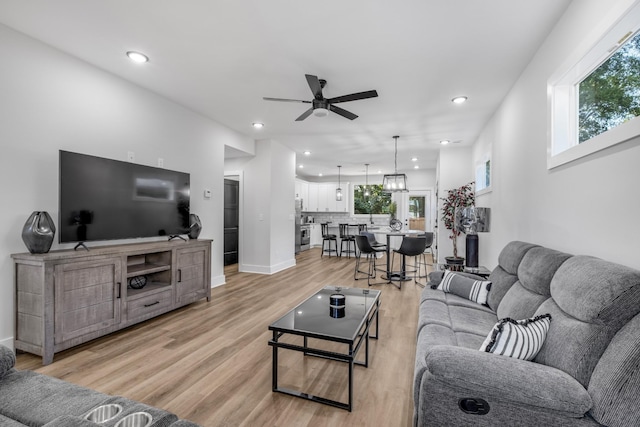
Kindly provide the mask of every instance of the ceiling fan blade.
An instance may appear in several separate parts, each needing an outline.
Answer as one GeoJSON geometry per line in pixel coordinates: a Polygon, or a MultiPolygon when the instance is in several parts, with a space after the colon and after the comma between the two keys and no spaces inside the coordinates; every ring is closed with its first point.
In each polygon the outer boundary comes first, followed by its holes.
{"type": "Polygon", "coordinates": [[[278,98],[263,97],[263,100],[274,101],[287,102],[306,103],[311,103],[311,101],[301,100],[290,99],[278,98]]]}
{"type": "Polygon", "coordinates": [[[313,112],[314,108],[313,107],[307,110],[301,115],[295,120],[297,121],[301,121],[307,118],[313,112]]]}
{"type": "Polygon", "coordinates": [[[350,112],[339,107],[333,105],[329,105],[329,109],[335,113],[340,115],[348,119],[353,120],[357,118],[358,116],[353,113],[350,112]]]}
{"type": "Polygon", "coordinates": [[[322,89],[321,85],[317,76],[311,75],[306,74],[305,76],[315,99],[320,100],[324,99],[323,98],[322,89]]]}
{"type": "Polygon", "coordinates": [[[337,97],[326,100],[330,103],[335,103],[346,102],[370,98],[377,97],[378,95],[376,90],[371,90],[369,91],[361,92],[337,97]]]}

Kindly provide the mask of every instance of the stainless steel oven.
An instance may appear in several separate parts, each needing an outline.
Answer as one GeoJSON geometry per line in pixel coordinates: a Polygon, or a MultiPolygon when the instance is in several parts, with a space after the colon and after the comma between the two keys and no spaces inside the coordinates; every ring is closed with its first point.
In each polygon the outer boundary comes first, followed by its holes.
{"type": "Polygon", "coordinates": [[[310,225],[306,224],[301,224],[300,229],[300,249],[301,251],[310,249],[310,225]]]}

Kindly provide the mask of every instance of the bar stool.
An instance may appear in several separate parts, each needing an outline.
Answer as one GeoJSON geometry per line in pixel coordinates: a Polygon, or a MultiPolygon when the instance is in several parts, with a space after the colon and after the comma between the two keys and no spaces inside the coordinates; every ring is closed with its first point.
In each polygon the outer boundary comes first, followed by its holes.
{"type": "Polygon", "coordinates": [[[370,244],[373,248],[386,250],[386,244],[384,243],[378,242],[373,233],[366,231],[362,231],[361,230],[360,235],[366,236],[369,241],[370,244]]]}
{"type": "Polygon", "coordinates": [[[322,243],[321,258],[327,251],[330,257],[332,252],[338,254],[337,243],[337,236],[334,234],[329,234],[329,223],[321,223],[321,230],[323,239],[322,243]],[[334,249],[331,249],[331,242],[335,243],[334,244],[334,249]],[[327,242],[327,247],[325,250],[325,242],[327,242]]]}
{"type": "MultiPolygon", "coordinates": [[[[418,275],[419,278],[424,278],[428,277],[427,266],[433,266],[433,255],[434,255],[432,246],[434,239],[434,232],[426,232],[418,237],[426,237],[426,246],[424,251],[422,255],[422,265],[424,265],[424,275],[418,275]],[[432,261],[427,264],[426,259],[427,249],[432,261]]],[[[425,284],[419,282],[415,282],[420,286],[425,287],[425,284]]],[[[419,256],[418,259],[418,263],[421,263],[419,256]]]]}
{"type": "Polygon", "coordinates": [[[342,256],[342,253],[345,252],[347,253],[348,257],[350,257],[350,253],[354,253],[355,257],[357,254],[356,247],[355,236],[349,233],[349,224],[339,224],[340,245],[340,249],[339,256],[342,256]],[[346,243],[346,250],[343,248],[346,243]],[[350,249],[352,244],[354,249],[350,249]]]}
{"type": "MultiPolygon", "coordinates": [[[[403,255],[402,263],[403,267],[401,280],[399,282],[398,288],[401,289],[402,279],[406,277],[406,273],[410,272],[414,273],[414,282],[419,283],[416,278],[420,277],[420,263],[418,259],[421,255],[424,258],[424,253],[426,246],[427,238],[423,235],[416,237],[404,237],[401,244],[400,248],[394,250],[391,264],[392,266],[396,253],[403,255]],[[413,257],[414,259],[413,270],[407,271],[406,268],[406,257],[413,257]]],[[[424,262],[426,270],[426,259],[424,259],[424,262]]]]}
{"type": "Polygon", "coordinates": [[[377,283],[372,283],[370,279],[376,277],[376,256],[378,252],[384,252],[386,249],[375,248],[370,245],[368,238],[364,235],[357,235],[354,236],[356,244],[359,250],[356,260],[354,275],[354,280],[358,280],[362,277],[358,277],[359,274],[365,274],[367,277],[367,282],[368,286],[379,284],[384,284],[383,282],[377,283]],[[366,255],[368,263],[368,271],[360,271],[360,262],[363,254],[366,255]]]}

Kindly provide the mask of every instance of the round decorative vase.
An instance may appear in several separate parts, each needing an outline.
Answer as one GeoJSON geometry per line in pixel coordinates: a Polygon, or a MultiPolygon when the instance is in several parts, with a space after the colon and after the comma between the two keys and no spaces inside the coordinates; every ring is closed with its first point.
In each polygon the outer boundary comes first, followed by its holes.
{"type": "Polygon", "coordinates": [[[201,232],[202,228],[202,224],[200,218],[195,214],[191,214],[189,215],[190,223],[190,227],[188,235],[190,239],[197,239],[201,232]]]}
{"type": "Polygon", "coordinates": [[[36,254],[43,253],[47,253],[50,249],[54,239],[56,229],[53,221],[49,214],[45,211],[34,211],[27,220],[24,225],[22,232],[22,238],[26,246],[30,252],[36,254]]]}
{"type": "Polygon", "coordinates": [[[445,257],[446,263],[446,268],[452,271],[463,271],[464,267],[464,258],[462,257],[445,257]]]}
{"type": "Polygon", "coordinates": [[[393,231],[397,231],[396,232],[401,230],[403,225],[401,221],[397,219],[394,218],[390,220],[389,226],[393,231]]]}

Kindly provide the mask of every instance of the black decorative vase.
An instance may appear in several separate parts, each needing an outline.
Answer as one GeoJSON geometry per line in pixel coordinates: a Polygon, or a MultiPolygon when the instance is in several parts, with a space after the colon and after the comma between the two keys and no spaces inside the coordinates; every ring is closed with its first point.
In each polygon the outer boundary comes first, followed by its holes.
{"type": "Polygon", "coordinates": [[[472,268],[477,268],[478,264],[479,242],[477,234],[467,234],[466,239],[466,266],[472,268]]]}
{"type": "Polygon", "coordinates": [[[49,214],[45,211],[34,211],[27,220],[22,231],[22,238],[26,246],[30,252],[36,254],[43,253],[47,253],[50,249],[54,239],[56,229],[53,221],[49,214]]]}
{"type": "Polygon", "coordinates": [[[189,215],[190,223],[190,227],[188,235],[190,239],[197,239],[201,232],[202,228],[202,224],[200,218],[195,214],[191,214],[189,215]]]}

